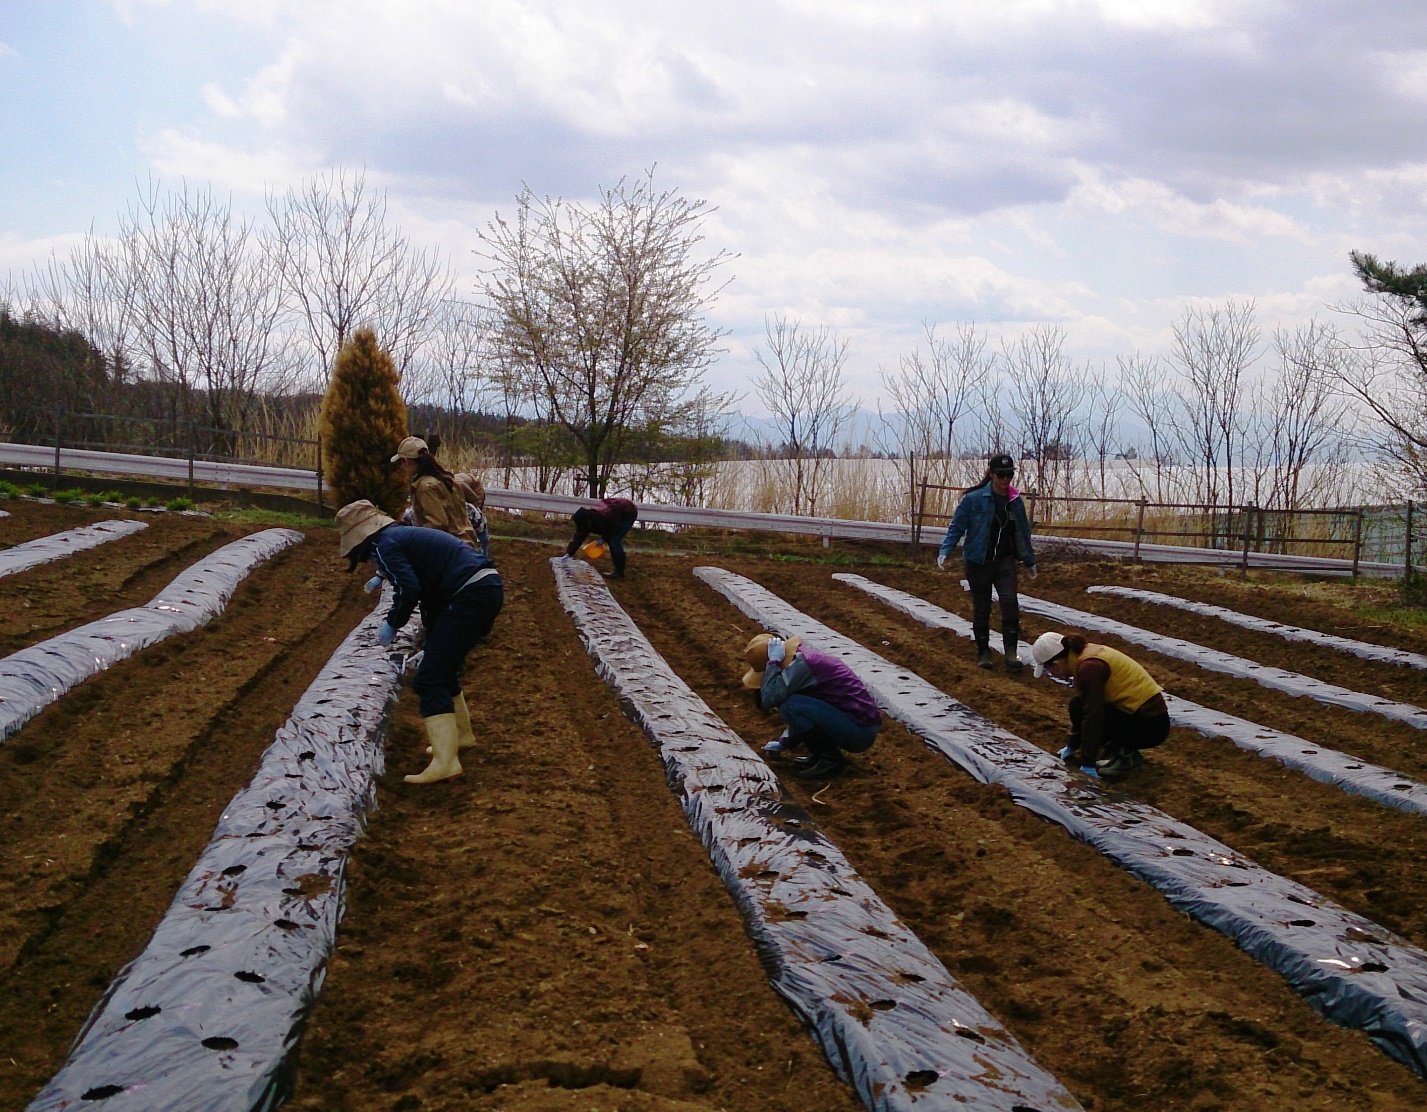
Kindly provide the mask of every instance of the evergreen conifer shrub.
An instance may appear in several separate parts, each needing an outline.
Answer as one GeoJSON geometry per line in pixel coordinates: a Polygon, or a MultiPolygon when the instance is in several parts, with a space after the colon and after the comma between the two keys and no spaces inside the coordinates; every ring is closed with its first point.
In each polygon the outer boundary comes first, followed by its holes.
{"type": "Polygon", "coordinates": [[[402,509],[407,497],[407,484],[400,470],[388,461],[407,432],[407,411],[398,391],[398,374],[391,359],[370,328],[358,329],[339,351],[322,405],[320,424],[324,475],[338,507],[356,499],[367,499],[394,516],[402,509]]]}

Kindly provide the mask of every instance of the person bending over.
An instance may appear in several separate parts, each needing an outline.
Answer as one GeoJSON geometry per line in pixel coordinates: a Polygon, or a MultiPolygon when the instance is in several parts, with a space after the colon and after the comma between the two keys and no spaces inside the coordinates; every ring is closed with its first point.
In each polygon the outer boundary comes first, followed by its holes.
{"type": "Polygon", "coordinates": [[[860,753],[872,747],[881,726],[881,714],[875,700],[856,674],[842,661],[802,646],[798,638],[782,639],[763,633],[751,639],[743,655],[750,668],[743,678],[744,688],[757,691],[761,709],[778,712],[786,726],[785,733],[763,748],[770,755],[801,747],[808,755],[795,759],[795,775],[807,780],[834,776],[846,766],[845,752],[860,753]]]}
{"type": "Polygon", "coordinates": [[[965,573],[973,598],[973,626],[978,666],[988,669],[994,665],[989,646],[993,587],[1000,601],[1006,670],[1016,672],[1024,666],[1018,657],[1019,629],[1017,562],[1025,564],[1032,579],[1036,576],[1037,561],[1023,498],[1010,482],[1014,476],[1014,461],[1008,454],[997,454],[988,459],[987,472],[981,483],[966,492],[959,503],[938,551],[937,566],[942,569],[957,544],[964,538],[965,573]]]}
{"type": "Polygon", "coordinates": [[[626,498],[612,497],[603,499],[591,507],[581,507],[572,516],[575,532],[566,549],[565,557],[573,557],[585,540],[592,534],[601,537],[608,546],[613,566],[613,573],[605,573],[607,578],[624,579],[626,564],[626,555],[622,540],[636,522],[638,515],[636,504],[626,498]]]}
{"type": "Polygon", "coordinates": [[[348,559],[350,571],[370,558],[377,573],[366,585],[373,590],[384,580],[394,586],[395,600],[377,635],[388,646],[419,605],[426,632],[423,657],[411,685],[420,699],[420,712],[430,745],[431,760],[425,771],[404,777],[408,783],[430,783],[462,774],[458,750],[475,745],[468,708],[459,681],[465,658],[477,642],[489,633],[503,605],[503,584],[494,564],[476,549],[439,530],[399,525],[366,499],[344,505],[337,513],[340,554],[348,559]]]}
{"type": "Polygon", "coordinates": [[[1071,729],[1068,743],[1058,755],[1091,776],[1117,777],[1144,765],[1142,751],[1160,745],[1168,735],[1171,722],[1162,689],[1139,663],[1112,647],[1087,642],[1083,636],[1050,632],[1042,635],[1032,646],[1035,677],[1048,672],[1057,678],[1073,682],[1069,710],[1071,729]]]}
{"type": "Polygon", "coordinates": [[[488,520],[484,513],[486,498],[486,489],[477,475],[467,472],[459,472],[454,475],[456,491],[464,499],[466,512],[477,539],[477,544],[483,554],[489,557],[490,547],[490,536],[488,520]]]}

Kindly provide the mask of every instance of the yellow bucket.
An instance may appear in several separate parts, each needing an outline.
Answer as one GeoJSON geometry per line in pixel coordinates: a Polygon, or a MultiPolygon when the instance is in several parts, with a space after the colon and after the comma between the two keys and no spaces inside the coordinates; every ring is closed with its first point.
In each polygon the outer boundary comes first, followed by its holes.
{"type": "Polygon", "coordinates": [[[596,538],[588,541],[581,547],[580,552],[588,560],[598,559],[608,554],[609,548],[602,539],[596,538]]]}

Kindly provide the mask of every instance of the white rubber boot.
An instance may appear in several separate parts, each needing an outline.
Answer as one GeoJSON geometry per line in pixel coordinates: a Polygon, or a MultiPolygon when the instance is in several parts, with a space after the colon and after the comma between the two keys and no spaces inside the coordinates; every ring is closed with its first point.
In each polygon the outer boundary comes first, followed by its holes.
{"type": "MultiPolygon", "coordinates": [[[[463,693],[458,693],[453,700],[458,732],[458,751],[474,747],[476,743],[465,698],[463,693]]],[[[429,757],[433,751],[429,745],[424,751],[429,757]]]]}
{"type": "Polygon", "coordinates": [[[476,743],[472,728],[471,721],[464,693],[457,693],[453,700],[458,732],[458,749],[465,749],[473,747],[476,743]]]}
{"type": "Polygon", "coordinates": [[[448,712],[423,719],[428,738],[431,744],[432,758],[427,768],[418,774],[404,776],[407,783],[431,783],[461,775],[463,770],[458,758],[458,733],[457,714],[448,712]]]}

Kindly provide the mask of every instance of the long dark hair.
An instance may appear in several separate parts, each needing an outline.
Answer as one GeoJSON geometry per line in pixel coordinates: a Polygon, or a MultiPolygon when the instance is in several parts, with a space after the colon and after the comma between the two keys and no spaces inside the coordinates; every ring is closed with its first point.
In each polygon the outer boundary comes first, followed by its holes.
{"type": "Polygon", "coordinates": [[[435,477],[441,480],[449,491],[454,491],[455,483],[453,474],[446,470],[428,450],[423,450],[415,458],[416,478],[427,477],[435,477]]]}

